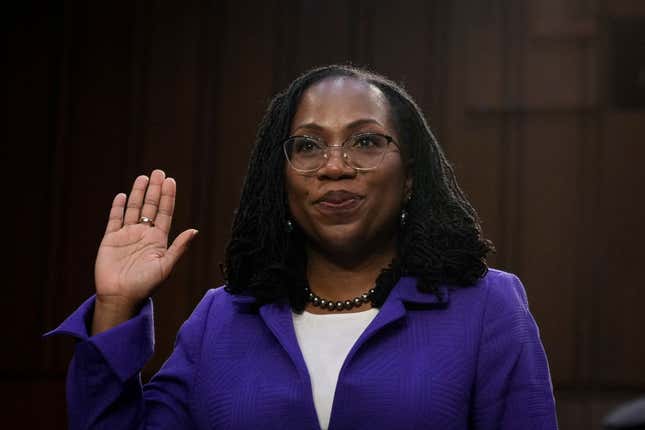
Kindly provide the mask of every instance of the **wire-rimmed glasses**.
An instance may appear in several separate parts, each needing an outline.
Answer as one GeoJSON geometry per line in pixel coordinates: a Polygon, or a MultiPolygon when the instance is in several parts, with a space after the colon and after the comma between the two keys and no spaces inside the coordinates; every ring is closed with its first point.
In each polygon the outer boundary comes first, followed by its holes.
{"type": "Polygon", "coordinates": [[[378,133],[362,133],[351,136],[340,145],[329,146],[320,138],[304,135],[292,136],[285,140],[283,144],[284,153],[288,162],[293,169],[303,174],[314,173],[325,165],[329,158],[331,150],[336,148],[342,150],[342,159],[349,166],[358,171],[367,171],[377,169],[384,158],[386,153],[399,151],[398,145],[391,136],[378,133]],[[397,147],[395,151],[391,150],[391,144],[397,147]]]}

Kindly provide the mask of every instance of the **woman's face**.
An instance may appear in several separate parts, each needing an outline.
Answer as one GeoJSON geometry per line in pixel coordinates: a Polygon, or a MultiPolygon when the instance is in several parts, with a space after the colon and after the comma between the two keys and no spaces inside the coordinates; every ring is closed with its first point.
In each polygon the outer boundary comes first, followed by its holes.
{"type": "MultiPolygon", "coordinates": [[[[304,174],[298,172],[285,162],[286,188],[290,213],[307,237],[309,246],[332,257],[360,258],[374,252],[381,252],[394,247],[399,216],[404,200],[411,190],[411,180],[408,176],[402,156],[395,145],[391,145],[378,169],[362,172],[358,172],[344,162],[341,150],[333,149],[326,164],[314,173],[304,174]]],[[[328,146],[339,146],[352,135],[369,132],[379,133],[391,136],[401,145],[389,114],[389,104],[381,90],[371,84],[348,77],[331,77],[323,80],[311,86],[304,92],[291,124],[290,135],[306,135],[322,139],[328,146]]]]}

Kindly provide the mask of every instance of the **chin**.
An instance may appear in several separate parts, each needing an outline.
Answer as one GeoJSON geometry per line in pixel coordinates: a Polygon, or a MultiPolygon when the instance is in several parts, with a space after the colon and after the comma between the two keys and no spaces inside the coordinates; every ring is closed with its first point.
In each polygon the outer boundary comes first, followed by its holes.
{"type": "Polygon", "coordinates": [[[365,235],[360,233],[354,228],[335,228],[330,231],[326,231],[319,235],[319,243],[327,245],[324,247],[331,247],[335,248],[344,247],[350,247],[358,242],[364,242],[366,238],[365,235]]]}
{"type": "MultiPolygon", "coordinates": [[[[364,219],[359,219],[344,223],[313,223],[303,229],[305,234],[315,247],[325,253],[331,256],[337,255],[339,256],[346,255],[369,254],[376,251],[383,246],[387,247],[391,245],[391,240],[385,238],[391,238],[395,231],[395,228],[388,228],[387,224],[384,229],[374,230],[372,223],[366,223],[364,219]]],[[[378,220],[371,219],[378,225],[378,220]]]]}
{"type": "Polygon", "coordinates": [[[320,248],[327,249],[340,249],[351,248],[357,243],[364,242],[368,235],[358,226],[354,224],[343,224],[341,225],[332,225],[322,226],[315,231],[312,238],[316,241],[320,248]]]}

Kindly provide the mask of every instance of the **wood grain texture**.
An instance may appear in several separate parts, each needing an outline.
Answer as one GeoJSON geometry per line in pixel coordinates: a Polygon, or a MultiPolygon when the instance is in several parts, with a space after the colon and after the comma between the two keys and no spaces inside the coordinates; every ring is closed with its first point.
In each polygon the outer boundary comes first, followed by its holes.
{"type": "Polygon", "coordinates": [[[128,190],[135,176],[159,166],[178,181],[178,203],[172,237],[187,227],[199,228],[201,235],[156,298],[158,352],[145,371],[147,376],[159,367],[173,346],[175,333],[206,290],[223,282],[219,271],[257,126],[271,97],[307,68],[333,62],[349,62],[370,67],[404,84],[416,98],[455,167],[460,183],[480,213],[486,235],[495,241],[499,252],[490,259],[492,265],[521,275],[549,357],[563,429],[593,428],[611,407],[645,390],[643,290],[640,279],[644,176],[642,167],[645,112],[614,109],[607,76],[612,56],[608,24],[612,18],[644,16],[641,1],[563,0],[404,2],[272,0],[267,2],[215,0],[86,3],[57,0],[46,5],[24,2],[8,28],[8,194],[13,211],[10,216],[9,305],[3,315],[3,327],[19,326],[10,333],[9,353],[0,358],[0,381],[5,385],[3,404],[17,405],[3,423],[17,423],[27,409],[39,404],[51,421],[34,416],[31,428],[63,428],[63,377],[73,348],[70,339],[40,340],[40,335],[60,322],[93,291],[92,265],[113,195],[128,190]]]}

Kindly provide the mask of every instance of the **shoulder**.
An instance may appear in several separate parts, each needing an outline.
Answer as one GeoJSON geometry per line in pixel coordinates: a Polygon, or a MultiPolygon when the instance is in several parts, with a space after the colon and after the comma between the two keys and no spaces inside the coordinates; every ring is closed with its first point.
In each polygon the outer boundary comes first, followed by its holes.
{"type": "Polygon", "coordinates": [[[214,305],[217,306],[225,305],[226,303],[230,304],[232,296],[225,289],[225,285],[215,288],[208,289],[204,295],[198,306],[206,306],[210,307],[214,305]]]}
{"type": "Polygon", "coordinates": [[[473,286],[453,288],[450,293],[450,306],[458,313],[469,320],[477,327],[484,328],[515,327],[519,328],[525,326],[524,322],[530,320],[527,298],[523,284],[517,276],[511,273],[492,268],[487,271],[486,275],[479,279],[473,286]]]}
{"type": "Polygon", "coordinates": [[[486,297],[486,304],[487,308],[512,308],[526,310],[528,309],[528,302],[525,289],[519,278],[514,274],[496,269],[491,268],[484,277],[480,279],[476,286],[480,287],[483,293],[486,297]]]}
{"type": "Polygon", "coordinates": [[[465,287],[449,286],[451,299],[452,300],[473,302],[479,305],[498,307],[513,307],[528,308],[527,296],[523,285],[519,278],[514,274],[493,268],[489,268],[486,274],[477,281],[474,285],[465,287]]]}
{"type": "Polygon", "coordinates": [[[196,307],[191,316],[191,319],[196,318],[205,318],[212,314],[216,314],[220,315],[231,311],[232,307],[233,307],[234,297],[225,290],[225,286],[221,286],[217,288],[208,289],[196,307]]]}
{"type": "Polygon", "coordinates": [[[525,290],[518,276],[505,272],[492,269],[480,282],[486,297],[479,340],[473,414],[474,420],[487,427],[498,428],[502,425],[499,420],[503,415],[505,423],[516,423],[523,428],[554,428],[555,415],[552,390],[547,359],[541,341],[538,327],[528,308],[525,290]]]}
{"type": "Polygon", "coordinates": [[[225,291],[224,286],[216,288],[208,289],[189,317],[184,323],[182,327],[182,331],[190,331],[188,332],[202,331],[206,328],[215,316],[221,317],[230,312],[231,304],[231,295],[225,291]]]}
{"type": "Polygon", "coordinates": [[[232,301],[232,297],[223,286],[218,288],[208,289],[189,317],[186,319],[178,333],[178,340],[182,342],[194,355],[198,355],[197,351],[201,351],[205,339],[209,337],[215,331],[219,332],[225,331],[225,327],[233,320],[232,301]]]}
{"type": "Polygon", "coordinates": [[[207,290],[205,294],[193,312],[187,322],[192,322],[197,321],[204,330],[225,330],[233,328],[239,325],[242,320],[251,320],[258,319],[259,314],[255,297],[229,293],[224,285],[217,288],[207,290]]]}
{"type": "Polygon", "coordinates": [[[478,283],[482,290],[482,294],[485,296],[481,323],[484,331],[484,337],[502,336],[508,339],[513,339],[520,344],[539,337],[539,330],[529,310],[525,289],[519,278],[514,274],[494,269],[490,269],[487,274],[478,283]]]}

